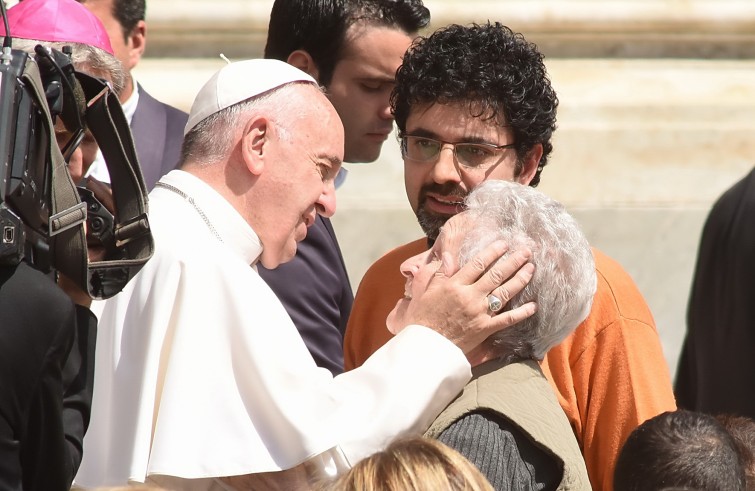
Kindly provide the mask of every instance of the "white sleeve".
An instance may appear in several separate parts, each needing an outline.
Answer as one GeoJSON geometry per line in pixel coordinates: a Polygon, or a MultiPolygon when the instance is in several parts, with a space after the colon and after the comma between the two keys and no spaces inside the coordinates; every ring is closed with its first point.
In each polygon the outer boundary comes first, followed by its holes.
{"type": "Polygon", "coordinates": [[[131,290],[107,308],[115,326],[100,326],[113,331],[98,341],[97,380],[107,396],[99,400],[84,457],[85,472],[76,479],[81,484],[120,484],[124,478],[141,483],[148,475],[164,475],[192,479],[270,472],[291,468],[334,447],[340,447],[352,463],[378,450],[397,435],[423,431],[471,377],[469,364],[460,349],[435,332],[423,326],[410,326],[372,356],[362,368],[333,378],[329,371],[316,366],[296,329],[277,298],[251,267],[201,252],[196,260],[183,262],[164,257],[153,258],[127,289],[131,290]]]}
{"type": "Polygon", "coordinates": [[[351,424],[340,428],[339,444],[352,464],[387,445],[395,437],[411,433],[420,433],[426,430],[435,418],[460,392],[471,377],[470,366],[462,351],[438,333],[422,326],[415,325],[408,327],[373,354],[361,367],[334,378],[334,391],[340,391],[343,395],[336,413],[351,424]]]}
{"type": "Polygon", "coordinates": [[[422,431],[459,392],[472,375],[465,355],[453,344],[427,327],[411,326],[375,354],[362,368],[333,378],[328,370],[317,367],[282,305],[260,277],[248,267],[240,277],[212,281],[213,268],[185,270],[182,282],[202,281],[208,288],[180,288],[182,312],[173,316],[173,366],[167,367],[162,400],[155,429],[149,469],[168,474],[167,463],[185,473],[211,462],[221,471],[213,471],[208,475],[236,475],[287,469],[338,445],[350,461],[356,461],[380,449],[395,436],[422,431]],[[191,453],[178,459],[189,448],[191,453]]]}

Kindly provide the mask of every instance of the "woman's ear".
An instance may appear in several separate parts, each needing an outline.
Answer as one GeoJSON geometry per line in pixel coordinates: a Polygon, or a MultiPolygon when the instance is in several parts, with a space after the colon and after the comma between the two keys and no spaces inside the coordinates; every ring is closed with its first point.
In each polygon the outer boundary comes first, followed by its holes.
{"type": "Polygon", "coordinates": [[[304,50],[295,50],[287,57],[287,63],[305,72],[314,78],[319,84],[319,71],[317,66],[310,54],[304,50]]]}

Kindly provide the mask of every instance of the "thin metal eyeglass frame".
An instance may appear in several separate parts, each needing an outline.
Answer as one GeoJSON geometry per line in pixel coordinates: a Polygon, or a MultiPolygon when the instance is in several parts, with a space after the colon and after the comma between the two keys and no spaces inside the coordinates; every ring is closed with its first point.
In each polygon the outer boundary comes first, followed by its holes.
{"type": "MultiPolygon", "coordinates": [[[[516,143],[510,143],[503,145],[497,145],[485,142],[450,142],[419,135],[398,135],[401,153],[403,158],[417,162],[427,163],[437,161],[445,145],[451,145],[455,161],[461,166],[468,169],[480,169],[489,167],[493,165],[487,166],[477,165],[479,166],[471,166],[463,162],[459,157],[457,153],[457,145],[469,145],[483,147],[496,150],[503,150],[515,147],[516,143]],[[424,160],[408,157],[407,152],[407,138],[417,138],[441,144],[438,151],[434,156],[424,160]]],[[[504,156],[501,152],[500,157],[504,156]]],[[[500,162],[500,158],[497,162],[496,163],[500,162]]]]}

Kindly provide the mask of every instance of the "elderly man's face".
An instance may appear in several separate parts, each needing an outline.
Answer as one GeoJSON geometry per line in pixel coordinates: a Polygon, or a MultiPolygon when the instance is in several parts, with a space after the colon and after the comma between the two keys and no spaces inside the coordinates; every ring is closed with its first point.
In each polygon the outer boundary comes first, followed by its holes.
{"type": "Polygon", "coordinates": [[[335,110],[322,93],[314,87],[307,85],[297,89],[306,93],[307,97],[302,100],[302,115],[286,128],[277,127],[275,136],[268,155],[269,161],[275,163],[266,171],[267,188],[266,207],[256,214],[253,227],[263,244],[262,263],[266,268],[273,268],[292,259],[296,253],[297,243],[306,237],[308,227],[313,224],[318,213],[326,217],[332,216],[336,208],[334,180],[340,168],[343,155],[343,126],[335,110]]]}
{"type": "Polygon", "coordinates": [[[343,121],[346,133],[345,150],[345,162],[372,162],[378,158],[383,144],[393,129],[393,118],[390,108],[389,98],[395,83],[395,74],[405,52],[413,39],[401,30],[386,27],[368,26],[359,23],[349,27],[343,47],[343,54],[335,67],[332,79],[327,88],[328,96],[343,121]]]}
{"type": "Polygon", "coordinates": [[[408,259],[401,264],[401,272],[406,278],[404,297],[398,301],[396,305],[387,318],[387,327],[394,335],[406,326],[406,315],[413,298],[419,297],[427,288],[434,275],[440,268],[444,253],[450,265],[450,271],[446,271],[447,275],[459,270],[458,258],[461,246],[465,237],[474,225],[469,217],[469,212],[462,212],[448,220],[441,230],[436,241],[431,249],[408,259]]]}
{"type": "MultiPolygon", "coordinates": [[[[426,235],[435,239],[441,226],[451,217],[460,211],[465,197],[481,182],[491,179],[514,181],[527,185],[534,174],[529,170],[536,169],[537,163],[526,163],[524,173],[516,174],[517,155],[513,147],[497,151],[500,157],[496,164],[484,169],[470,169],[458,164],[450,145],[444,145],[437,159],[421,162],[405,159],[404,164],[405,187],[409,201],[426,235]]],[[[496,120],[472,116],[467,104],[453,103],[427,105],[414,107],[406,121],[406,134],[452,143],[487,143],[500,146],[515,143],[510,129],[499,124],[496,120]]]]}

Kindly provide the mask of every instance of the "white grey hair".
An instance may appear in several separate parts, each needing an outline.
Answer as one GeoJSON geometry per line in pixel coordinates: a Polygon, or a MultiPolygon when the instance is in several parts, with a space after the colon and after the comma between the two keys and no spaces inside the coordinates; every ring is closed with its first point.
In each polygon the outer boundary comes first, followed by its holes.
{"type": "Polygon", "coordinates": [[[13,43],[14,48],[33,54],[35,46],[40,45],[62,51],[64,46],[70,46],[72,50],[71,60],[76,70],[89,75],[110,80],[115,94],[120,95],[124,88],[127,75],[120,61],[113,55],[97,47],[81,43],[69,42],[53,42],[14,38],[13,43]]]}
{"type": "Polygon", "coordinates": [[[313,85],[308,82],[291,82],[259,95],[230,106],[211,115],[201,121],[185,135],[181,153],[181,163],[190,162],[200,165],[209,165],[222,161],[230,152],[234,143],[236,126],[243,120],[241,116],[258,109],[265,108],[280,138],[288,142],[292,142],[291,126],[294,121],[303,117],[307,114],[306,109],[301,106],[301,99],[294,96],[293,87],[302,84],[313,85]]]}
{"type": "Polygon", "coordinates": [[[583,321],[589,313],[597,284],[594,260],[589,244],[576,220],[567,212],[563,205],[531,187],[505,181],[485,181],[466,197],[467,212],[475,228],[465,238],[461,246],[459,259],[461,264],[468,262],[486,246],[496,240],[504,240],[509,246],[509,251],[504,257],[516,250],[526,247],[531,250],[535,273],[529,284],[519,293],[512,297],[506,308],[512,309],[534,300],[538,306],[537,312],[527,319],[496,334],[492,339],[496,355],[511,361],[528,358],[542,360],[548,350],[559,343],[583,321]]]}

